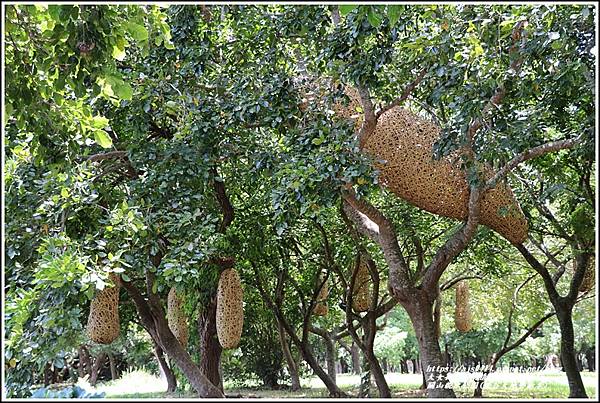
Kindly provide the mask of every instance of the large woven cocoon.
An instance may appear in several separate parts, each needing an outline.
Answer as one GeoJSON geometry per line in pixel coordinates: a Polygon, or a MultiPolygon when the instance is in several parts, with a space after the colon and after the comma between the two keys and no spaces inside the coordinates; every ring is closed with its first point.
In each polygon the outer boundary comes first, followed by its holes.
{"type": "Polygon", "coordinates": [[[595,257],[592,257],[589,261],[588,266],[584,274],[584,277],[578,291],[582,292],[587,292],[591,290],[595,287],[595,273],[596,269],[595,264],[595,257]]]}
{"type": "Polygon", "coordinates": [[[241,336],[243,324],[243,291],[239,275],[235,269],[226,269],[221,274],[219,281],[217,293],[216,322],[218,340],[223,348],[228,349],[236,348],[238,346],[241,336]]]}
{"type": "Polygon", "coordinates": [[[172,287],[168,293],[167,316],[168,326],[181,345],[185,348],[187,348],[189,336],[189,330],[187,324],[187,319],[183,307],[183,300],[177,293],[175,287],[172,287]]]}
{"type": "Polygon", "coordinates": [[[371,294],[370,289],[371,279],[368,267],[366,263],[365,258],[361,257],[360,262],[353,289],[353,296],[352,307],[357,312],[367,312],[370,306],[371,294]]]}
{"type": "Polygon", "coordinates": [[[119,336],[120,328],[120,324],[118,308],[119,300],[119,284],[117,276],[112,273],[109,276],[112,283],[107,285],[103,290],[99,291],[91,302],[87,325],[86,329],[88,337],[93,341],[100,344],[110,344],[119,336]]]}
{"type": "Polygon", "coordinates": [[[328,307],[327,300],[329,293],[327,280],[323,285],[317,297],[317,301],[313,309],[313,314],[316,316],[326,316],[328,313],[328,307]]]}
{"type": "MultiPolygon", "coordinates": [[[[434,124],[401,107],[395,107],[382,114],[379,118],[374,132],[361,145],[362,149],[376,160],[375,166],[380,172],[380,182],[398,196],[416,206],[432,213],[455,219],[466,220],[468,213],[469,191],[465,174],[460,168],[459,151],[437,161],[432,159],[432,146],[440,135],[440,129],[434,124]]],[[[486,192],[481,201],[480,223],[492,228],[512,243],[519,244],[525,241],[527,236],[527,222],[510,188],[503,183],[499,183],[495,188],[486,192]]],[[[332,107],[338,116],[353,120],[356,129],[361,127],[363,119],[360,106],[360,99],[356,89],[347,86],[346,95],[351,99],[348,105],[336,104],[332,107]]],[[[485,180],[491,178],[495,173],[487,165],[484,169],[485,180]]]]}
{"type": "Polygon", "coordinates": [[[456,285],[455,308],[455,326],[459,332],[469,332],[472,328],[472,318],[470,309],[469,304],[469,289],[467,281],[461,281],[456,285]]]}

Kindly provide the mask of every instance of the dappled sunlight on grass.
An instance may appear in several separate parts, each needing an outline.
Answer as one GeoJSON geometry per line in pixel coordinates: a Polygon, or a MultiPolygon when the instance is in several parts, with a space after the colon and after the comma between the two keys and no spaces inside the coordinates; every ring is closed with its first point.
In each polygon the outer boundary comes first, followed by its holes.
{"type": "MultiPolygon", "coordinates": [[[[486,381],[483,392],[484,397],[497,398],[567,398],[569,391],[565,373],[544,371],[531,373],[497,372],[490,374],[486,381]]],[[[96,388],[92,388],[85,381],[80,385],[86,389],[105,392],[107,398],[163,398],[194,397],[193,393],[180,391],[166,396],[166,382],[144,370],[123,373],[123,377],[115,381],[98,384],[96,388]]],[[[225,392],[230,397],[259,398],[319,398],[328,396],[327,390],[319,378],[313,377],[301,380],[302,390],[292,392],[288,387],[275,390],[265,389],[257,384],[250,387],[240,388],[225,382],[225,392]]],[[[424,396],[424,391],[420,390],[422,374],[387,373],[386,378],[395,398],[416,398],[424,396]]],[[[463,372],[449,374],[458,397],[469,397],[473,395],[475,374],[463,372]]],[[[340,388],[351,395],[356,395],[360,384],[360,376],[351,374],[338,374],[337,383],[340,388]]],[[[589,396],[594,397],[596,393],[597,373],[583,372],[581,374],[589,396]]],[[[377,389],[373,385],[372,392],[376,398],[377,389]]]]}
{"type": "Polygon", "coordinates": [[[116,380],[97,384],[95,390],[105,392],[107,397],[153,397],[164,394],[167,388],[167,383],[158,376],[150,373],[145,370],[137,370],[129,372],[124,372],[120,378],[116,380]]]}

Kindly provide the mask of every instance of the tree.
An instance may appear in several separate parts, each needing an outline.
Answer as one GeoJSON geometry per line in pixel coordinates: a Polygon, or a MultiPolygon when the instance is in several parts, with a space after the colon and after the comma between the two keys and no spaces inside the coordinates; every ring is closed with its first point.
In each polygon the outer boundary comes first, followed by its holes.
{"type": "MultiPolygon", "coordinates": [[[[572,364],[571,310],[589,258],[593,253],[589,224],[580,221],[593,214],[593,205],[577,206],[578,200],[593,200],[593,154],[583,151],[593,143],[593,8],[586,6],[425,5],[295,6],[271,5],[151,6],[139,5],[10,5],[6,7],[5,164],[7,199],[7,293],[9,349],[22,367],[11,370],[11,394],[23,396],[32,351],[39,371],[64,351],[77,348],[89,299],[105,285],[108,273],[119,273],[125,293],[136,309],[138,319],[156,345],[157,360],[165,353],[201,396],[222,396],[219,344],[215,341],[214,294],[220,271],[234,266],[248,284],[257,285],[261,298],[306,361],[336,397],[344,394],[321,366],[307,342],[312,325],[330,332],[342,323],[367,356],[371,370],[383,376],[374,348],[377,318],[398,301],[411,318],[424,367],[445,365],[438,341],[440,278],[477,237],[482,199],[490,189],[510,183],[522,203],[531,223],[530,241],[564,262],[566,243],[577,260],[568,299],[560,297],[562,274],[554,281],[529,245],[515,245],[543,278],[561,325],[572,395],[582,395],[572,364]],[[376,129],[378,120],[399,104],[437,121],[443,130],[432,157],[462,156],[469,190],[468,213],[461,224],[426,213],[393,196],[379,183],[378,162],[365,152],[364,141],[376,129]],[[373,285],[389,291],[373,298],[370,310],[362,316],[351,313],[352,267],[358,249],[368,250],[373,285]],[[165,320],[165,294],[173,286],[188,299],[185,312],[198,315],[191,352],[180,346],[165,320]],[[314,320],[312,312],[320,287],[319,274],[334,282],[330,299],[346,303],[331,322],[314,320]],[[359,127],[335,114],[354,87],[360,96],[359,127]],[[534,173],[581,194],[579,198],[547,191],[534,173]],[[36,325],[42,322],[53,328],[37,347],[36,325]],[[575,171],[555,172],[550,163],[573,165],[575,171]],[[496,174],[483,181],[480,168],[487,163],[496,174]],[[552,198],[551,216],[535,204],[552,198]],[[74,336],[69,346],[57,330],[74,336]],[[557,220],[565,233],[547,227],[557,220]],[[351,221],[341,221],[339,206],[351,221]]],[[[433,387],[429,396],[453,396],[452,390],[433,387]]],[[[379,394],[387,395],[384,377],[379,394]]]]}

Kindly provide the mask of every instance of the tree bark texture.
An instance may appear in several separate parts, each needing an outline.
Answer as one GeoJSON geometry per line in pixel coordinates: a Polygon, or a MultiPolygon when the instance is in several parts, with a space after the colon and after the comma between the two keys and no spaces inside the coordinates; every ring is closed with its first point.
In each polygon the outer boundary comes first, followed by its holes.
{"type": "Polygon", "coordinates": [[[216,325],[216,294],[210,297],[210,301],[199,314],[198,321],[198,329],[200,337],[200,368],[203,374],[208,378],[210,382],[223,392],[223,384],[220,372],[222,348],[218,340],[216,325]]]}
{"type": "Polygon", "coordinates": [[[166,379],[167,383],[167,393],[171,393],[176,391],[177,385],[177,381],[175,376],[172,370],[169,366],[164,356],[162,348],[155,342],[154,349],[154,354],[159,364],[159,369],[162,375],[166,379]]]}
{"type": "Polygon", "coordinates": [[[291,380],[291,391],[297,391],[301,389],[301,387],[298,369],[295,361],[291,353],[288,341],[287,341],[284,327],[277,318],[278,333],[279,341],[284,355],[290,376],[291,380]]]}
{"type": "Polygon", "coordinates": [[[94,361],[94,362],[91,373],[90,380],[90,385],[95,386],[97,382],[99,373],[106,360],[107,356],[106,352],[100,352],[94,361]]]}
{"type": "Polygon", "coordinates": [[[557,310],[557,315],[561,331],[561,348],[560,355],[563,368],[567,376],[570,391],[569,398],[586,398],[588,397],[584,387],[578,366],[574,344],[574,334],[572,316],[572,307],[564,306],[557,310]]]}
{"type": "Polygon", "coordinates": [[[415,331],[419,346],[421,366],[427,383],[427,396],[431,398],[455,398],[455,395],[448,382],[446,366],[446,361],[440,349],[433,318],[433,303],[423,291],[413,293],[414,297],[410,299],[402,299],[401,303],[406,310],[410,318],[415,331]]]}

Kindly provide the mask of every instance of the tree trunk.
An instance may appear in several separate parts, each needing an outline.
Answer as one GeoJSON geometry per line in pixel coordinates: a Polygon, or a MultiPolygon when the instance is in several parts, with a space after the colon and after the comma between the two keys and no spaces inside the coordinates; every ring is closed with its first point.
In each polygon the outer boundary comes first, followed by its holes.
{"type": "MultiPolygon", "coordinates": [[[[151,333],[152,338],[157,341],[163,350],[174,362],[181,370],[200,397],[224,397],[222,391],[210,382],[201,370],[199,366],[194,363],[188,353],[178,341],[169,328],[167,322],[165,313],[158,298],[155,294],[150,294],[147,300],[144,298],[133,284],[123,281],[122,283],[134,301],[142,323],[146,330],[151,333]]],[[[148,284],[152,284],[153,279],[151,274],[147,271],[147,280],[148,284]]]]}
{"type": "Polygon", "coordinates": [[[336,371],[335,364],[336,360],[335,353],[334,343],[331,337],[326,337],[322,339],[325,341],[326,351],[326,359],[327,371],[328,375],[335,384],[336,382],[336,371]]]}
{"type": "Polygon", "coordinates": [[[589,371],[592,372],[595,370],[595,353],[593,348],[589,347],[585,350],[585,354],[587,362],[587,366],[589,371]]]}
{"type": "Polygon", "coordinates": [[[305,361],[310,366],[313,371],[323,382],[327,388],[329,392],[329,396],[337,398],[347,397],[346,393],[343,392],[321,367],[315,358],[310,347],[305,343],[300,343],[299,348],[305,361]]]}
{"type": "Polygon", "coordinates": [[[359,349],[355,342],[353,342],[351,346],[352,368],[354,374],[360,374],[361,372],[361,367],[359,349]]]}
{"type": "Polygon", "coordinates": [[[162,348],[155,342],[154,345],[154,353],[157,360],[159,364],[159,369],[162,377],[166,378],[167,384],[167,393],[171,393],[176,391],[177,385],[177,381],[175,376],[172,370],[167,363],[164,356],[162,348]]]}
{"type": "Polygon", "coordinates": [[[368,359],[363,360],[360,387],[358,397],[361,398],[365,398],[369,397],[370,393],[371,381],[371,372],[370,363],[368,359]]]}
{"type": "Polygon", "coordinates": [[[90,361],[90,355],[88,350],[85,345],[80,345],[78,350],[79,354],[79,363],[77,366],[77,371],[80,378],[82,378],[87,375],[91,376],[92,372],[92,365],[90,361]]]}
{"type": "Polygon", "coordinates": [[[90,385],[95,386],[97,382],[99,373],[107,357],[107,356],[106,352],[100,352],[94,362],[90,378],[90,385]]]}
{"type": "Polygon", "coordinates": [[[284,328],[280,321],[277,319],[279,341],[286,361],[291,380],[291,391],[297,391],[301,389],[299,374],[297,366],[291,353],[284,328]]]}
{"type": "Polygon", "coordinates": [[[112,352],[109,352],[108,355],[110,367],[111,377],[112,380],[116,380],[118,377],[118,372],[115,363],[114,354],[113,356],[112,352]]]}
{"type": "Polygon", "coordinates": [[[414,297],[409,299],[402,299],[400,302],[406,310],[410,318],[415,331],[419,347],[422,370],[425,375],[427,383],[427,396],[431,398],[456,398],[454,392],[450,387],[449,382],[447,377],[448,373],[445,360],[441,352],[436,334],[435,325],[433,319],[433,303],[429,301],[424,291],[414,293],[414,297]]]}
{"type": "Polygon", "coordinates": [[[391,390],[390,390],[386,380],[382,369],[376,357],[371,349],[365,353],[365,358],[369,361],[369,365],[370,371],[375,381],[379,394],[379,398],[387,398],[391,397],[391,390]]]}
{"type": "Polygon", "coordinates": [[[557,304],[557,315],[561,331],[561,347],[560,356],[563,368],[567,376],[570,391],[569,398],[587,398],[587,396],[577,364],[576,355],[574,345],[574,334],[572,318],[572,307],[559,304],[557,304]]]}
{"type": "Polygon", "coordinates": [[[51,365],[49,362],[45,364],[44,371],[44,386],[49,386],[51,383],[51,379],[52,373],[51,369],[51,365]]]}
{"type": "Polygon", "coordinates": [[[206,307],[199,313],[198,322],[198,328],[200,339],[200,368],[203,374],[207,377],[209,381],[223,392],[223,384],[220,371],[222,347],[218,341],[216,325],[216,293],[210,297],[210,301],[206,307]]]}

